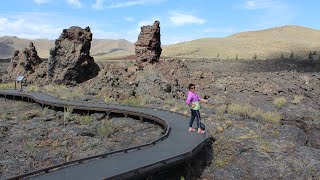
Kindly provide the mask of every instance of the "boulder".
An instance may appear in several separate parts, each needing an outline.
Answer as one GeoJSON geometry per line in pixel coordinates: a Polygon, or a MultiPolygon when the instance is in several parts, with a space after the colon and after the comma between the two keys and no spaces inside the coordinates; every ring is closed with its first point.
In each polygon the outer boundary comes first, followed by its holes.
{"type": "Polygon", "coordinates": [[[151,27],[150,25],[141,27],[141,31],[135,44],[135,52],[137,60],[138,65],[144,64],[147,63],[154,63],[159,61],[159,58],[161,54],[162,48],[161,50],[160,31],[160,23],[159,21],[155,21],[153,25],[151,27]]]}
{"type": "Polygon", "coordinates": [[[42,63],[42,59],[37,55],[37,52],[35,47],[31,41],[29,44],[29,48],[24,48],[26,49],[21,51],[17,50],[15,51],[7,70],[8,71],[8,75],[10,79],[15,79],[17,76],[22,75],[27,76],[34,73],[37,68],[38,70],[38,66],[42,63]]]}
{"type": "Polygon", "coordinates": [[[68,29],[64,29],[62,33],[59,38],[55,42],[55,47],[50,50],[50,57],[48,61],[48,80],[58,84],[69,84],[80,83],[90,79],[96,76],[100,70],[99,66],[95,63],[93,58],[90,54],[91,43],[92,39],[92,34],[89,27],[84,28],[73,26],[68,29]]]}

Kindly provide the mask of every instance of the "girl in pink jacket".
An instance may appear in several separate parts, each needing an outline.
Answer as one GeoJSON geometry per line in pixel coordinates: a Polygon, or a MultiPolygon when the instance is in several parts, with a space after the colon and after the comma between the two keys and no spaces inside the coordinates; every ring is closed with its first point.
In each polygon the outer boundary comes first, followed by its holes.
{"type": "Polygon", "coordinates": [[[191,118],[189,124],[189,132],[193,132],[197,129],[198,129],[198,133],[205,133],[205,130],[200,127],[201,120],[200,111],[200,106],[199,101],[205,102],[209,102],[207,101],[209,100],[203,99],[198,95],[195,92],[195,85],[193,84],[189,84],[189,90],[187,94],[187,97],[186,104],[190,107],[191,111],[191,118]],[[192,127],[195,117],[197,120],[197,122],[196,129],[192,127]]]}

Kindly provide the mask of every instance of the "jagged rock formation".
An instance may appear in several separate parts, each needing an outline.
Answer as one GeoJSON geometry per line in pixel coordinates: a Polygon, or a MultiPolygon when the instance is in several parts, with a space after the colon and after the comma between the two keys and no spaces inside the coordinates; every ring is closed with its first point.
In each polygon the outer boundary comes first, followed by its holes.
{"type": "Polygon", "coordinates": [[[37,55],[37,52],[35,47],[31,41],[29,44],[29,50],[27,47],[26,49],[22,51],[16,50],[14,53],[13,57],[11,58],[11,62],[7,69],[8,71],[8,78],[15,78],[20,75],[29,75],[33,73],[34,73],[37,68],[42,62],[41,58],[37,55]]]}
{"type": "Polygon", "coordinates": [[[55,48],[50,50],[50,57],[48,63],[48,80],[60,84],[67,84],[80,83],[90,79],[96,76],[100,70],[99,66],[95,63],[93,57],[90,56],[90,51],[92,38],[92,34],[89,27],[83,29],[77,26],[73,26],[68,29],[64,29],[62,33],[59,38],[55,42],[55,48]]]}
{"type": "Polygon", "coordinates": [[[137,62],[138,64],[142,64],[146,62],[151,63],[158,62],[161,54],[162,48],[161,50],[160,31],[160,22],[156,20],[152,26],[145,26],[141,27],[141,31],[135,44],[135,53],[137,58],[137,62]]]}

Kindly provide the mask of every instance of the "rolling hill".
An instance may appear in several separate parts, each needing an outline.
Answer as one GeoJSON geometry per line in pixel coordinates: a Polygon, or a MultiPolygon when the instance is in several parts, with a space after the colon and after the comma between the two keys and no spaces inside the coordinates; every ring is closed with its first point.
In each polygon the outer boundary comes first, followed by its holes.
{"type": "MultiPolygon", "coordinates": [[[[37,50],[38,54],[41,58],[49,58],[49,51],[54,45],[54,40],[42,39],[36,39],[32,40],[19,38],[15,36],[4,36],[0,38],[0,58],[4,59],[5,58],[10,58],[13,54],[16,49],[21,50],[28,47],[29,42],[33,42],[37,50]]],[[[93,39],[90,52],[92,56],[102,56],[115,57],[129,54],[134,54],[134,44],[126,40],[122,39],[117,40],[107,39],[93,39]]]]}
{"type": "Polygon", "coordinates": [[[292,50],[295,56],[297,56],[306,58],[311,50],[320,52],[320,31],[318,30],[300,26],[283,26],[257,31],[242,32],[223,38],[205,38],[176,44],[168,46],[163,49],[162,55],[170,57],[197,58],[203,57],[204,58],[212,58],[235,59],[236,55],[240,59],[252,59],[255,53],[258,59],[277,58],[284,54],[285,58],[290,56],[292,50]]]}
{"type": "MultiPolygon", "coordinates": [[[[320,31],[315,29],[301,26],[291,26],[284,26],[267,29],[264,30],[243,32],[222,38],[206,38],[183,42],[171,45],[162,46],[162,57],[196,58],[210,58],[233,59],[252,59],[255,54],[258,59],[279,58],[282,54],[288,58],[293,51],[294,56],[307,58],[310,51],[316,51],[320,53],[320,31]]],[[[111,39],[93,39],[91,49],[91,55],[96,59],[100,61],[111,58],[132,55],[134,55],[134,44],[124,39],[115,40],[111,39]]],[[[12,56],[15,49],[25,49],[31,40],[35,45],[41,58],[48,58],[50,48],[52,48],[54,44],[54,40],[43,39],[29,40],[16,37],[3,36],[5,37],[0,37],[0,58],[7,58],[12,56]]]]}

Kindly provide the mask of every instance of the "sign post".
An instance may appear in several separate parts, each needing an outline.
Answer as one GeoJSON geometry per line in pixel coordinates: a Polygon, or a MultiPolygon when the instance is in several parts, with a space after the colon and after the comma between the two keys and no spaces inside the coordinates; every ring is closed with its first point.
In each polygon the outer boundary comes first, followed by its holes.
{"type": "Polygon", "coordinates": [[[15,83],[15,90],[17,89],[16,85],[17,87],[17,82],[20,82],[21,86],[20,92],[21,90],[22,92],[22,82],[24,79],[26,77],[21,75],[17,77],[15,83]]]}

